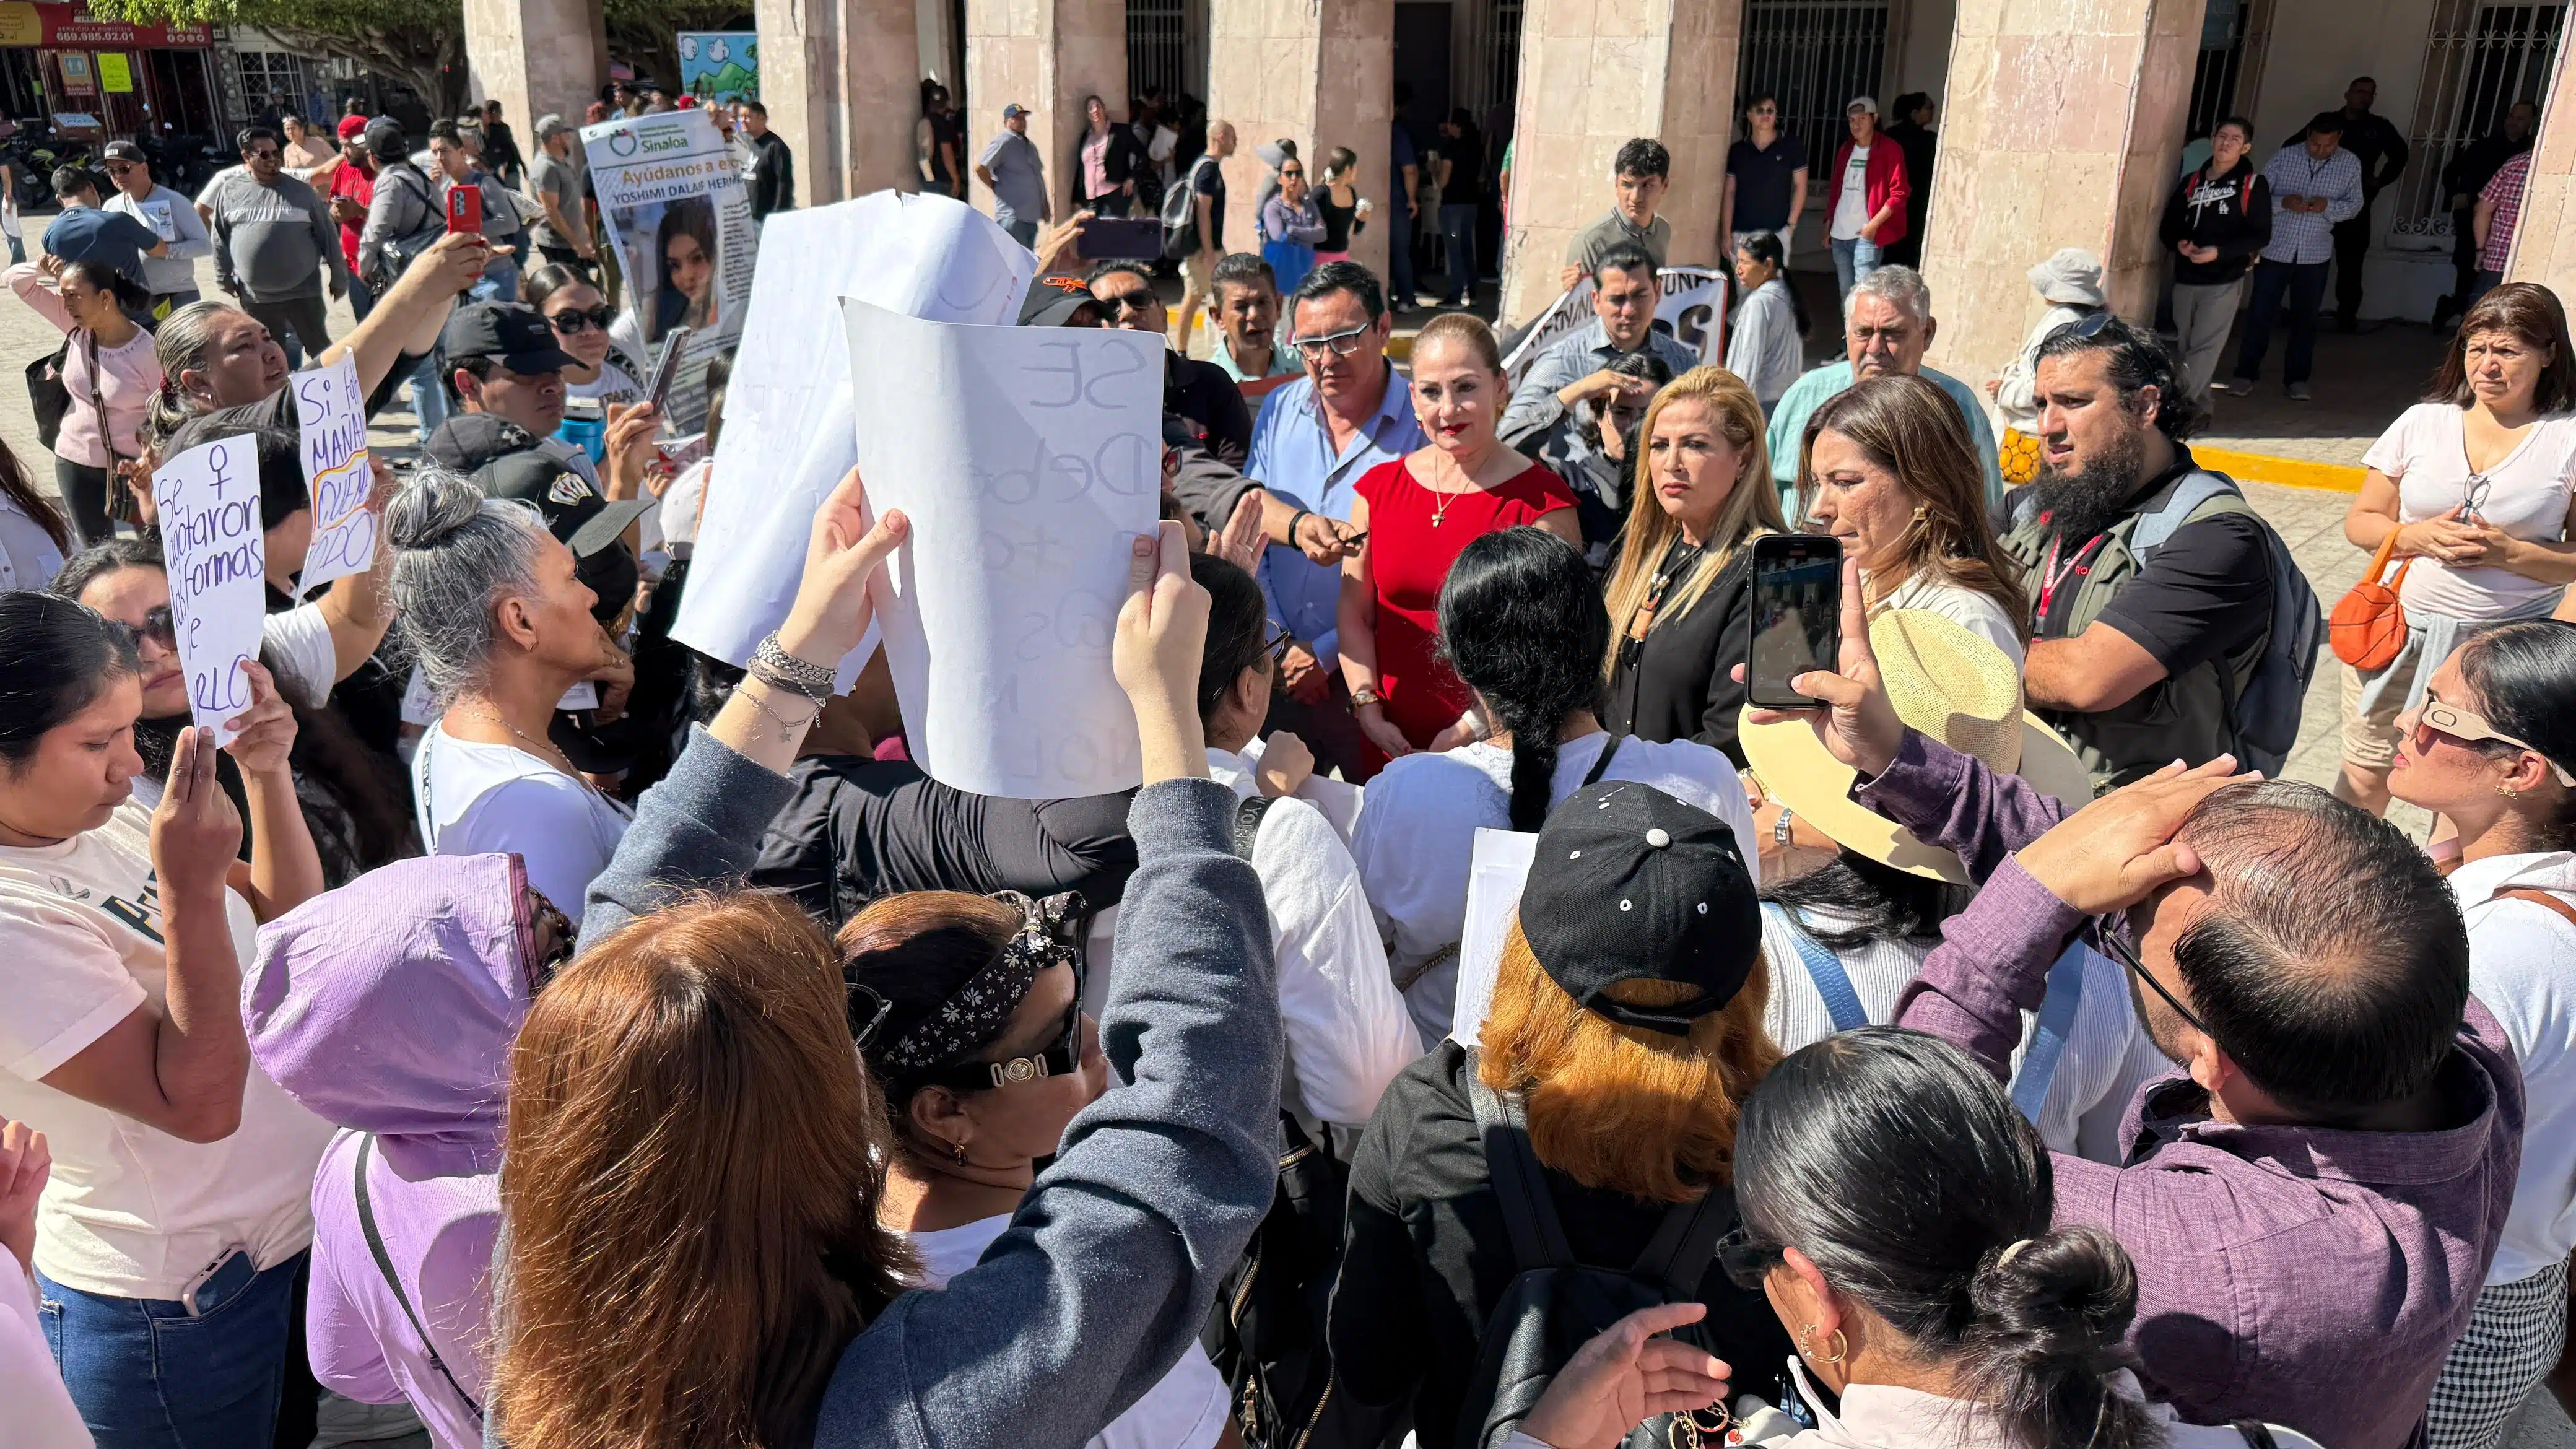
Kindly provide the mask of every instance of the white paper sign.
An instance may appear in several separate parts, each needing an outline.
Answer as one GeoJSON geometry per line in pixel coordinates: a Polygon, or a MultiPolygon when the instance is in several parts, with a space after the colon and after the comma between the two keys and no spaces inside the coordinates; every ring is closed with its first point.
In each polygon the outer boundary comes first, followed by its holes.
{"type": "MultiPolygon", "coordinates": [[[[904,315],[937,321],[1005,325],[1014,322],[1036,259],[985,215],[950,198],[903,195],[888,191],[821,208],[777,213],[767,219],[715,457],[674,637],[693,648],[739,667],[785,619],[800,577],[813,513],[857,458],[847,338],[835,298],[853,296],[904,315]]],[[[841,667],[839,686],[845,693],[878,644],[873,632],[841,667]]]]}
{"type": "Polygon", "coordinates": [[[1475,834],[1450,1038],[1467,1046],[1477,1046],[1480,1028],[1488,1013],[1498,973],[1498,965],[1534,855],[1537,834],[1479,826],[1475,834]]]}
{"type": "Polygon", "coordinates": [[[372,567],[377,551],[378,517],[366,508],[373,482],[367,438],[364,394],[359,385],[354,358],[344,355],[338,362],[293,375],[288,382],[298,406],[301,461],[311,494],[314,532],[297,585],[301,593],[372,567]]]}
{"type": "Polygon", "coordinates": [[[930,322],[845,298],[858,457],[872,512],[904,511],[912,534],[871,586],[887,657],[916,762],[940,782],[971,793],[1018,798],[1085,796],[1129,788],[1142,779],[1134,716],[1110,668],[1115,619],[1125,595],[1133,539],[1158,527],[1164,343],[1158,334],[1092,329],[1037,329],[930,322]]]}
{"type": "Polygon", "coordinates": [[[154,494],[161,529],[175,633],[194,723],[214,730],[220,745],[236,736],[226,723],[251,706],[250,686],[242,664],[256,657],[261,647],[265,594],[265,556],[255,439],[242,435],[207,443],[160,464],[154,475],[154,494]]]}
{"type": "MultiPolygon", "coordinates": [[[[1655,328],[1674,337],[1706,364],[1719,363],[1724,351],[1726,282],[1718,268],[1674,265],[1659,269],[1655,328]]],[[[1515,387],[1546,347],[1593,321],[1593,282],[1586,276],[1541,314],[1505,359],[1506,376],[1515,387]]]]}

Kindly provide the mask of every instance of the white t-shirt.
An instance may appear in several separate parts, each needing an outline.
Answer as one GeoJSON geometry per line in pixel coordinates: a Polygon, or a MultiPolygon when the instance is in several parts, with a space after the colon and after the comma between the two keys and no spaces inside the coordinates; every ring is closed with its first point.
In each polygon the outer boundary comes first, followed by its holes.
{"type": "Polygon", "coordinates": [[[2576,1245],[2576,928],[2539,903],[2495,896],[2506,888],[2544,889],[2576,903],[2576,854],[2555,852],[2492,857],[2462,864],[2449,878],[2467,924],[2472,992],[2497,1018],[2521,1066],[2528,1113],[2517,1185],[2487,1279],[2490,1284],[2517,1282],[2567,1258],[2576,1245]]]}
{"type": "Polygon", "coordinates": [[[521,855],[528,882],[568,917],[579,919],[588,884],[607,865],[632,818],[631,812],[588,785],[518,747],[457,740],[440,723],[429,728],[413,758],[412,771],[420,834],[434,854],[453,856],[498,852],[521,855]]]}
{"type": "Polygon", "coordinates": [[[94,1443],[58,1372],[38,1314],[33,1280],[6,1251],[0,1251],[0,1403],[9,1406],[9,1442],[17,1449],[93,1449],[94,1443]]]}
{"type": "MultiPolygon", "coordinates": [[[[1462,937],[1476,828],[1508,828],[1511,750],[1480,741],[1445,753],[1418,753],[1395,759],[1369,785],[1352,852],[1389,950],[1390,966],[1408,1005],[1424,1041],[1437,1041],[1450,1033],[1457,990],[1456,947],[1462,937]]],[[[1748,871],[1759,884],[1758,839],[1742,779],[1722,752],[1693,740],[1651,743],[1627,736],[1603,778],[1647,784],[1716,816],[1732,827],[1748,871]]],[[[1561,744],[1551,788],[1550,807],[1577,791],[1611,736],[1604,732],[1561,744]]]]}
{"type": "Polygon", "coordinates": [[[1831,225],[1831,237],[1840,241],[1860,238],[1862,227],[1869,217],[1866,175],[1871,146],[1853,146],[1845,166],[1831,225]]]}
{"type": "Polygon", "coordinates": [[[610,404],[626,405],[641,400],[643,387],[613,359],[602,361],[599,376],[586,383],[566,383],[566,393],[568,397],[599,400],[604,406],[610,404]]]}
{"type": "Polygon", "coordinates": [[[40,590],[46,587],[64,563],[63,552],[43,529],[12,500],[0,495],[0,590],[40,590]]]}
{"type": "Polygon", "coordinates": [[[1887,610],[1919,610],[1946,618],[1996,646],[2020,668],[2026,655],[2019,627],[1998,602],[1982,592],[1937,580],[1926,573],[1918,573],[1877,605],[1872,614],[1887,610]]]}
{"type": "MultiPolygon", "coordinates": [[[[1230,1402],[1227,1387],[1200,1346],[1193,1342],[1162,1380],[1088,1442],[1088,1449],[1209,1449],[1224,1433],[1230,1402]]],[[[936,1290],[974,1266],[1010,1223],[1008,1215],[997,1215],[949,1229],[901,1234],[921,1261],[923,1286],[936,1290]]]]}
{"type": "MultiPolygon", "coordinates": [[[[240,1127],[219,1143],[191,1144],[45,1085],[40,1081],[146,1003],[162,1010],[166,971],[161,905],[150,859],[149,814],[129,800],[101,827],[51,847],[0,849],[0,1058],[0,1111],[47,1133],[55,1165],[38,1211],[37,1268],[69,1288],[116,1297],[169,1300],[231,1249],[246,1248],[263,1271],[309,1246],[312,1230],[309,1198],[313,1170],[333,1130],[252,1067],[245,1080],[240,1127]]],[[[257,929],[247,902],[228,890],[225,901],[234,952],[246,972],[254,956],[257,929]]]]}
{"type": "MultiPolygon", "coordinates": [[[[2488,489],[2477,512],[2491,525],[2520,540],[2554,542],[2564,538],[2572,480],[2576,480],[2576,414],[2556,414],[2534,422],[2511,452],[2485,475],[2488,489]]],[[[2444,514],[2466,501],[2471,479],[2464,436],[2465,410],[2446,403],[2424,403],[2409,407],[2367,451],[2364,462],[2399,484],[2400,523],[2413,523],[2444,514]]],[[[2413,558],[2399,592],[2404,607],[2465,619],[2520,617],[2546,612],[2562,588],[2491,566],[2451,568],[2430,557],[2413,558]]]]}
{"type": "Polygon", "coordinates": [[[263,655],[273,668],[280,692],[293,702],[312,708],[324,707],[337,680],[336,652],[328,623],[317,601],[263,616],[263,655]]]}

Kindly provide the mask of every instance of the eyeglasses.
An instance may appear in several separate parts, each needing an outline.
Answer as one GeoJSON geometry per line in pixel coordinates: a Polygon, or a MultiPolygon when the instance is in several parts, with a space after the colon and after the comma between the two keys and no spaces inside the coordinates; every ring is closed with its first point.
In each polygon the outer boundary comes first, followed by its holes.
{"type": "Polygon", "coordinates": [[[2491,742],[2530,752],[2544,759],[2563,788],[2576,789],[2576,775],[2530,743],[2498,730],[2478,715],[2428,696],[2416,712],[2417,727],[2430,729],[2464,744],[2491,742]]]}
{"type": "Polygon", "coordinates": [[[1296,642],[1291,628],[1282,627],[1266,644],[1265,651],[1274,663],[1284,663],[1284,657],[1290,647],[1296,642]]]}
{"type": "Polygon", "coordinates": [[[1096,300],[1124,312],[1141,313],[1157,303],[1158,299],[1151,287],[1140,287],[1096,300]]]}
{"type": "Polygon", "coordinates": [[[105,168],[111,175],[123,175],[133,170],[137,163],[112,161],[106,163],[105,168]]]}
{"type": "Polygon", "coordinates": [[[863,983],[845,978],[847,997],[846,1011],[850,1033],[855,1047],[864,1051],[871,1045],[892,1010],[892,1000],[863,983]]]}
{"type": "Polygon", "coordinates": [[[123,626],[136,641],[150,639],[166,648],[175,648],[175,621],[171,608],[165,605],[147,609],[139,626],[123,626]]]}
{"type": "Polygon", "coordinates": [[[281,152],[274,148],[259,148],[246,153],[247,157],[254,160],[264,159],[269,160],[277,160],[281,158],[281,152]]]}
{"type": "Polygon", "coordinates": [[[1302,179],[1304,174],[1301,169],[1283,169],[1278,174],[1281,179],[1302,179]]]}
{"type": "Polygon", "coordinates": [[[996,1089],[1013,1084],[1074,1073],[1080,1065],[1082,1045],[1082,1014],[1078,990],[1074,1002],[1068,1006],[1062,1038],[1035,1054],[994,1061],[960,1063],[927,1073],[915,1079],[921,1085],[935,1085],[961,1091],[996,1089]]]}
{"type": "Polygon", "coordinates": [[[1755,1239],[1747,1225],[1740,1224],[1720,1239],[1715,1248],[1717,1261],[1731,1282],[1746,1292],[1758,1291],[1769,1272],[1785,1262],[1785,1248],[1755,1239]]]}
{"type": "Polygon", "coordinates": [[[589,309],[569,308],[549,314],[546,319],[556,332],[568,336],[577,335],[589,327],[604,332],[608,330],[616,315],[615,309],[605,303],[589,309]]]}
{"type": "Polygon", "coordinates": [[[1293,344],[1302,357],[1310,361],[1319,361],[1327,351],[1336,356],[1348,357],[1356,354],[1366,336],[1373,330],[1376,324],[1372,323],[1340,333],[1318,338],[1298,339],[1293,344]]]}
{"type": "Polygon", "coordinates": [[[2216,1041],[2217,1035],[2147,970],[2121,923],[2106,918],[2101,921],[2096,933],[2103,950],[2141,980],[2187,1024],[2216,1041]]]}

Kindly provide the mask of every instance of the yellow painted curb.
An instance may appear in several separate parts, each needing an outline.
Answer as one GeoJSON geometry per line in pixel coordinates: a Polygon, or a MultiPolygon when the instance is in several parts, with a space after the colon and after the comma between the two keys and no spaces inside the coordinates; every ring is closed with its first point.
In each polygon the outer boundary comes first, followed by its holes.
{"type": "Polygon", "coordinates": [[[1386,356],[1398,364],[1408,364],[1414,341],[1414,335],[1409,333],[1391,336],[1386,347],[1386,356]]]}
{"type": "Polygon", "coordinates": [[[2366,468],[2326,463],[2195,445],[2192,449],[2193,457],[2202,465],[2240,480],[2342,493],[2358,493],[2366,476],[2366,468]]]}

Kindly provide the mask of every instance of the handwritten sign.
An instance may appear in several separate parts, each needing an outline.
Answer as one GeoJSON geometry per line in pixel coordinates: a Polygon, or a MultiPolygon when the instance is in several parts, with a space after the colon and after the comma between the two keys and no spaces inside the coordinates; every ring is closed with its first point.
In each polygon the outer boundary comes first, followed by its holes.
{"type": "Polygon", "coordinates": [[[302,463],[313,507],[314,533],[297,585],[304,592],[371,567],[377,554],[378,518],[367,507],[372,481],[364,403],[353,357],[343,356],[338,362],[294,375],[290,381],[299,411],[302,463]]]}
{"type": "Polygon", "coordinates": [[[872,583],[884,645],[917,763],[938,781],[972,793],[1028,799],[1099,794],[1133,786],[1142,778],[1134,718],[1109,662],[1116,617],[1125,595],[1131,540],[1158,525],[1164,344],[1157,334],[1091,329],[1033,329],[930,322],[844,298],[859,465],[873,511],[903,510],[912,536],[872,583]]]}
{"type": "Polygon", "coordinates": [[[195,724],[214,730],[219,745],[236,735],[226,724],[251,705],[250,685],[242,665],[260,652],[263,625],[265,558],[256,445],[248,435],[203,444],[161,464],[154,474],[154,495],[161,527],[176,642],[195,724]]]}

